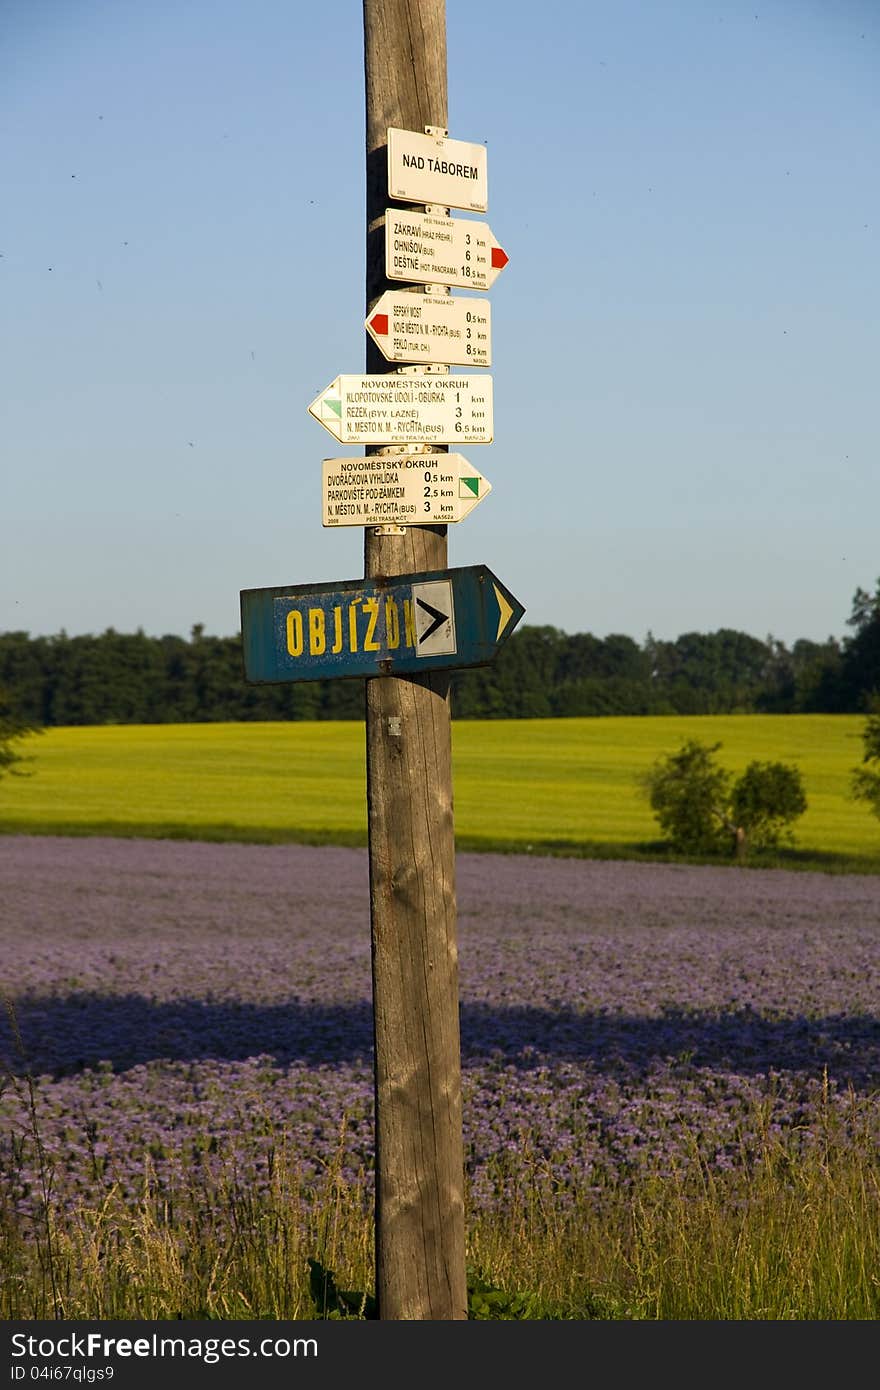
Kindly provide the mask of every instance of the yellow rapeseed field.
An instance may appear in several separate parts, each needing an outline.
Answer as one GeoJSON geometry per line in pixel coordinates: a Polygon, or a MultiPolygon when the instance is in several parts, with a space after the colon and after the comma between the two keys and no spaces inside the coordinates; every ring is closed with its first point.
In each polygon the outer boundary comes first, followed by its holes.
{"type": "MultiPolygon", "coordinates": [[[[880,858],[880,822],[848,794],[851,770],[861,761],[863,719],[858,716],[686,716],[535,720],[458,721],[453,724],[455,827],[462,846],[576,849],[581,845],[637,848],[660,838],[657,825],[638,780],[658,756],[674,751],[686,737],[719,744],[718,762],[737,773],[752,759],[792,762],[801,770],[808,801],[808,812],[794,825],[798,849],[815,854],[880,858]]],[[[364,725],[355,721],[78,727],[53,728],[18,745],[30,758],[27,777],[6,777],[0,783],[0,832],[170,835],[196,838],[325,840],[364,844],[366,835],[364,725]]]]}

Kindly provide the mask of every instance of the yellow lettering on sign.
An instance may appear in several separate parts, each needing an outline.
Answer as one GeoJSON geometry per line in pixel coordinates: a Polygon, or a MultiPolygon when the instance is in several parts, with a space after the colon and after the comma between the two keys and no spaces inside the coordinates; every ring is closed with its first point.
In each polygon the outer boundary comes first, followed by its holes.
{"type": "Polygon", "coordinates": [[[404,611],[405,641],[407,646],[416,648],[416,633],[415,628],[413,604],[411,599],[403,599],[404,611]]]}
{"type": "Polygon", "coordinates": [[[303,625],[301,611],[292,608],[287,615],[286,626],[287,649],[291,656],[297,657],[303,654],[303,625]]]}
{"type": "Polygon", "coordinates": [[[398,649],[400,642],[400,630],[398,609],[394,597],[386,597],[385,612],[386,638],[387,645],[390,650],[398,649]]]}
{"type": "Polygon", "coordinates": [[[334,624],[333,635],[333,645],[331,649],[331,654],[338,654],[342,649],[342,617],[341,606],[336,605],[333,610],[333,620],[334,624]]]}
{"type": "Polygon", "coordinates": [[[374,635],[379,613],[379,602],[377,598],[364,598],[363,607],[368,616],[368,623],[367,630],[364,640],[364,651],[380,651],[380,643],[374,639],[374,635]]]}
{"type": "Polygon", "coordinates": [[[349,604],[348,614],[349,638],[349,647],[351,652],[354,653],[358,652],[357,615],[358,604],[356,600],[349,604]]]}
{"type": "Polygon", "coordinates": [[[324,654],[326,647],[325,615],[321,608],[309,608],[309,643],[310,655],[314,656],[324,654]]]}

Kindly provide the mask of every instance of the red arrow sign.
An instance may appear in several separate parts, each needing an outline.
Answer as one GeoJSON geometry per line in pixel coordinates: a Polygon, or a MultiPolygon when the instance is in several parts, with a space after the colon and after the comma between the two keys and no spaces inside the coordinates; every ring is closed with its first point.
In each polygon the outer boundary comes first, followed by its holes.
{"type": "Polygon", "coordinates": [[[491,366],[491,308],[485,301],[470,297],[386,291],[377,300],[370,315],[365,321],[365,327],[384,356],[391,361],[433,363],[482,367],[491,366]]]}
{"type": "Polygon", "coordinates": [[[498,243],[488,225],[474,220],[419,213],[414,210],[386,209],[385,252],[386,277],[390,280],[422,284],[457,286],[474,290],[488,290],[509,260],[508,254],[498,243]]]}

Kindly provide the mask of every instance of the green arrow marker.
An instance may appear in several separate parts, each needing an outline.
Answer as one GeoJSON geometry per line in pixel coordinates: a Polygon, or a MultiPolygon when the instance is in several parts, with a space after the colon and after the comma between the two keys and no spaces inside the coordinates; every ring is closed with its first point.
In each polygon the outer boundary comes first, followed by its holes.
{"type": "Polygon", "coordinates": [[[474,497],[479,497],[479,489],[480,477],[465,476],[459,478],[460,487],[459,496],[467,495],[468,490],[474,497]]]}
{"type": "Polygon", "coordinates": [[[325,398],[322,404],[341,420],[342,417],[342,402],[338,399],[325,398]]]}

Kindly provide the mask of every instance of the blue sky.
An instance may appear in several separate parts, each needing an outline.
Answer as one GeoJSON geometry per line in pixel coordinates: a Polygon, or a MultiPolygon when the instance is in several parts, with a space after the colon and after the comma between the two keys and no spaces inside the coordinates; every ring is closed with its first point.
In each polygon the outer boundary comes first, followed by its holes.
{"type": "MultiPolygon", "coordinates": [[[[787,642],[844,635],[855,588],[873,589],[880,571],[878,328],[880,321],[880,8],[870,0],[622,0],[600,3],[447,0],[450,136],[487,145],[490,226],[511,260],[489,294],[493,320],[494,443],[462,450],[494,485],[485,502],[449,531],[449,565],[487,564],[526,606],[525,623],[643,639],[730,627],[787,642]]],[[[269,0],[5,0],[0,12],[0,366],[2,370],[3,527],[0,542],[0,630],[173,633],[238,631],[240,589],[349,579],[363,574],[363,531],[321,527],[321,459],[361,451],[337,445],[306,407],[338,374],[364,371],[364,107],[361,3],[346,0],[330,7],[269,0]]]]}

